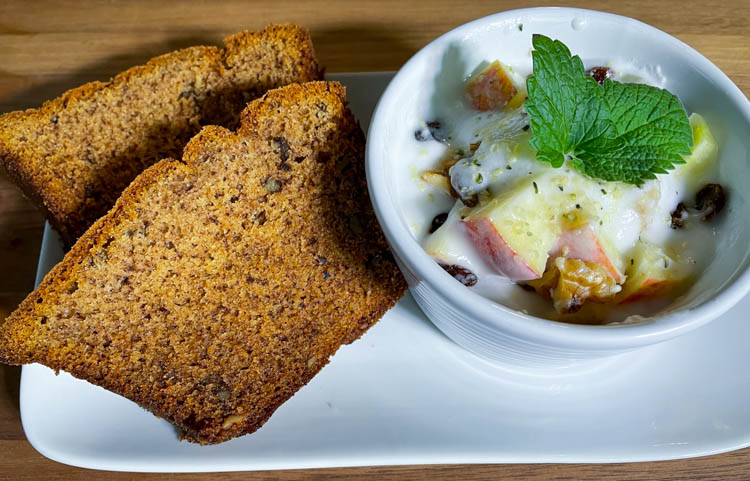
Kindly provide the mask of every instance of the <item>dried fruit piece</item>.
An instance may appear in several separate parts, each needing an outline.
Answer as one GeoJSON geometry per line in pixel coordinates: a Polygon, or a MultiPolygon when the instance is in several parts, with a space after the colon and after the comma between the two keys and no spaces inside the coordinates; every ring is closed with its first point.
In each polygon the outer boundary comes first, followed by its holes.
{"type": "Polygon", "coordinates": [[[609,78],[611,80],[614,76],[614,71],[608,67],[597,66],[590,69],[586,71],[586,75],[592,77],[598,84],[603,85],[605,80],[609,78]]]}
{"type": "Polygon", "coordinates": [[[688,216],[687,207],[684,202],[679,202],[675,209],[671,214],[671,223],[670,225],[672,229],[676,229],[683,228],[688,216]]]}
{"type": "Polygon", "coordinates": [[[563,314],[570,314],[579,310],[586,301],[601,303],[611,302],[621,288],[605,268],[595,263],[561,257],[557,257],[548,267],[541,279],[526,282],[535,288],[540,295],[552,301],[556,312],[563,314]]]}
{"type": "Polygon", "coordinates": [[[414,135],[416,140],[421,142],[429,140],[431,136],[435,140],[439,142],[445,142],[446,139],[442,132],[442,124],[438,121],[428,121],[422,128],[415,130],[414,135]]]}
{"type": "Polygon", "coordinates": [[[287,140],[283,136],[273,137],[273,141],[278,145],[279,151],[279,155],[282,163],[286,162],[289,158],[290,152],[290,146],[287,140]]]}
{"type": "Polygon", "coordinates": [[[463,198],[462,196],[461,200],[466,207],[475,207],[479,204],[479,199],[477,194],[476,194],[463,198]]]}
{"type": "Polygon", "coordinates": [[[433,233],[443,225],[447,219],[448,215],[448,213],[442,213],[437,215],[433,218],[429,231],[430,235],[431,234],[433,233]]]}
{"type": "Polygon", "coordinates": [[[721,185],[719,184],[706,184],[696,195],[696,209],[702,213],[703,215],[701,220],[705,222],[712,220],[726,205],[726,195],[721,185]]]}
{"type": "Polygon", "coordinates": [[[442,131],[442,124],[438,121],[431,121],[426,124],[429,131],[432,136],[436,141],[441,142],[447,141],[446,140],[445,136],[442,131]]]}
{"type": "Polygon", "coordinates": [[[467,286],[474,286],[477,282],[477,277],[474,273],[467,269],[463,267],[456,265],[439,264],[441,268],[442,268],[449,274],[464,285],[467,286]]]}

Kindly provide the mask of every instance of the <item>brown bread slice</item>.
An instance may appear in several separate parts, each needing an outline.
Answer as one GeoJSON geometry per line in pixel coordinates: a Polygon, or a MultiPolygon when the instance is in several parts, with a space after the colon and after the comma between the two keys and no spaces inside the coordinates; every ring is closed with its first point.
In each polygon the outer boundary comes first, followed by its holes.
{"type": "Polygon", "coordinates": [[[116,76],[108,82],[92,82],[67,92],[39,108],[8,113],[0,117],[0,157],[9,175],[44,212],[69,245],[93,223],[110,209],[125,187],[148,166],[165,157],[179,157],[185,144],[204,125],[221,125],[235,129],[239,114],[251,99],[257,98],[269,89],[292,83],[320,79],[322,73],[316,60],[308,30],[294,25],[272,25],[260,32],[243,32],[224,39],[224,48],[201,46],[187,48],[154,58],[145,65],[132,68],[116,76]]]}
{"type": "Polygon", "coordinates": [[[112,210],[92,226],[38,287],[0,327],[0,362],[15,364],[39,362],[119,393],[179,426],[188,440],[212,444],[257,430],[280,405],[308,382],[341,346],[356,339],[391,307],[405,291],[405,284],[389,252],[369,202],[363,166],[364,135],[346,106],[344,88],[337,83],[314,82],[277,89],[249,105],[242,115],[242,124],[236,134],[222,127],[206,127],[188,143],[182,161],[167,159],[149,168],[127,188],[112,210]]]}

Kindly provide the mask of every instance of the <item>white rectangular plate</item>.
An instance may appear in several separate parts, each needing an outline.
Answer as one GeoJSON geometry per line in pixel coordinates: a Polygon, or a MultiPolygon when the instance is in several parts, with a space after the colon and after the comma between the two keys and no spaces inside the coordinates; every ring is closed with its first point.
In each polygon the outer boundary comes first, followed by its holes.
{"type": "MultiPolygon", "coordinates": [[[[23,368],[20,397],[22,422],[28,439],[43,455],[60,462],[88,468],[129,471],[188,472],[442,463],[561,462],[610,462],[656,460],[704,455],[736,449],[750,444],[750,349],[746,348],[750,332],[750,297],[718,320],[681,338],[607,361],[590,372],[546,377],[510,371],[478,359],[451,342],[430,324],[408,295],[356,343],[342,347],[325,369],[274,414],[259,432],[218,445],[204,447],[180,441],[174,428],[126,399],[63,373],[57,376],[44,366],[32,365],[23,368]]],[[[392,73],[330,75],[348,86],[351,107],[366,129],[374,106],[392,73]]],[[[63,256],[56,234],[46,226],[37,281],[63,256]]]]}

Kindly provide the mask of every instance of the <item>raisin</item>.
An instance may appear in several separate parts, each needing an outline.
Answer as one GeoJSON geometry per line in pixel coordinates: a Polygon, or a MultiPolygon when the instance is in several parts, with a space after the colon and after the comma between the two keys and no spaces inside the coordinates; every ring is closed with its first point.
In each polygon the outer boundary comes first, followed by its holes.
{"type": "Polygon", "coordinates": [[[671,214],[671,223],[670,225],[672,229],[678,229],[684,227],[684,223],[687,217],[687,207],[684,202],[679,202],[675,209],[671,214]]]}
{"type": "Polygon", "coordinates": [[[448,215],[448,213],[442,213],[437,215],[433,218],[429,231],[430,235],[431,234],[433,233],[443,225],[447,219],[448,215]]]}
{"type": "Polygon", "coordinates": [[[706,184],[696,195],[696,208],[703,214],[702,221],[707,222],[713,219],[726,205],[726,195],[721,185],[717,184],[706,184]]]}
{"type": "Polygon", "coordinates": [[[436,141],[441,142],[445,142],[446,138],[442,132],[442,124],[438,121],[431,121],[426,124],[429,131],[432,136],[436,141]]]}
{"type": "Polygon", "coordinates": [[[449,274],[464,285],[467,286],[474,286],[477,282],[477,277],[474,273],[467,269],[463,267],[457,265],[453,265],[439,264],[441,268],[442,268],[449,274]]]}
{"type": "Polygon", "coordinates": [[[474,207],[479,204],[478,203],[478,196],[479,195],[475,194],[473,196],[462,198],[461,199],[463,203],[466,207],[474,207]]]}
{"type": "Polygon", "coordinates": [[[613,70],[606,67],[598,66],[590,69],[586,72],[587,75],[593,78],[598,84],[603,85],[605,80],[609,78],[610,80],[614,74],[613,70]]]}
{"type": "Polygon", "coordinates": [[[288,141],[283,137],[279,136],[274,138],[273,141],[277,143],[279,147],[279,153],[282,163],[286,162],[289,158],[290,148],[288,141]]]}
{"type": "Polygon", "coordinates": [[[449,183],[449,186],[450,194],[453,198],[457,199],[460,197],[458,193],[455,189],[451,183],[449,183]]]}
{"type": "Polygon", "coordinates": [[[432,138],[437,141],[444,142],[446,139],[442,132],[442,127],[440,121],[430,121],[425,124],[425,127],[420,128],[414,131],[414,136],[417,141],[423,142],[428,140],[432,138]]]}

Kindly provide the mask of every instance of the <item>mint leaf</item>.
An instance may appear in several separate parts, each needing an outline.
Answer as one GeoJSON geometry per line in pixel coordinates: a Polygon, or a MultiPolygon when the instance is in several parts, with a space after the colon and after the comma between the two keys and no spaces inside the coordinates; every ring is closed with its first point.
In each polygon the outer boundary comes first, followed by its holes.
{"type": "Polygon", "coordinates": [[[541,35],[534,35],[532,42],[535,49],[533,53],[533,65],[534,75],[527,80],[528,98],[524,106],[530,117],[530,124],[534,135],[529,143],[537,151],[537,159],[549,162],[555,167],[563,166],[565,155],[572,152],[576,146],[590,136],[599,136],[607,129],[606,114],[599,86],[594,79],[586,76],[582,61],[578,56],[573,56],[564,44],[541,35]]]}
{"type": "Polygon", "coordinates": [[[692,132],[685,111],[677,97],[665,90],[638,84],[625,84],[606,80],[603,87],[586,75],[581,58],[572,55],[562,42],[540,35],[534,35],[532,42],[534,47],[533,58],[534,75],[527,80],[528,98],[524,107],[529,115],[533,136],[530,143],[537,152],[537,160],[549,162],[554,167],[561,167],[566,159],[570,159],[574,167],[586,175],[604,180],[639,184],[684,162],[683,155],[689,155],[692,142],[692,132]]]}
{"type": "Polygon", "coordinates": [[[665,173],[675,165],[685,162],[683,156],[689,154],[692,143],[692,133],[687,116],[677,97],[665,90],[643,84],[625,84],[606,80],[603,87],[605,103],[609,112],[610,128],[603,135],[589,139],[579,145],[572,163],[576,168],[587,175],[609,181],[621,181],[639,185],[644,180],[665,173]]]}

